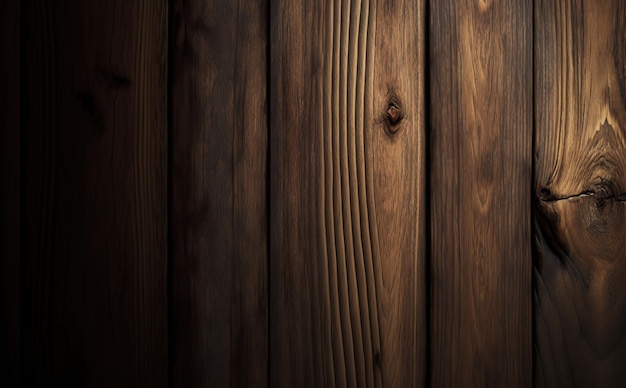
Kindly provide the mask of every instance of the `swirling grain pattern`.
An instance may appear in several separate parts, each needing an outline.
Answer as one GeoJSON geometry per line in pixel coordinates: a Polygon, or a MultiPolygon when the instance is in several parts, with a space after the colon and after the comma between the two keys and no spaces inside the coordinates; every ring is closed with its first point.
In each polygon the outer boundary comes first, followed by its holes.
{"type": "Polygon", "coordinates": [[[535,339],[535,381],[537,386],[621,386],[626,378],[626,258],[626,136],[626,7],[622,1],[588,2],[576,0],[543,1],[537,0],[535,4],[535,60],[536,116],[534,197],[535,201],[535,240],[536,250],[534,266],[535,339]]]}

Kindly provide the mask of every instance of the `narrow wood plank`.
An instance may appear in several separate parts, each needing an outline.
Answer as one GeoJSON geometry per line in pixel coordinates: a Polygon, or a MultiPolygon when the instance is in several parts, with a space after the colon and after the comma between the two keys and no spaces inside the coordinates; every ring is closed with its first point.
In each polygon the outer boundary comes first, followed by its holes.
{"type": "Polygon", "coordinates": [[[350,1],[297,2],[279,0],[271,3],[271,121],[270,157],[271,161],[270,360],[270,379],[273,386],[423,386],[425,381],[425,284],[424,262],[425,196],[424,62],[425,2],[360,0],[350,1]]]}
{"type": "Polygon", "coordinates": [[[579,0],[535,1],[536,88],[535,191],[536,204],[535,231],[537,253],[534,268],[535,290],[535,378],[537,386],[622,386],[626,380],[626,338],[624,334],[626,318],[626,154],[626,5],[623,1],[586,2],[579,0]]]}
{"type": "Polygon", "coordinates": [[[173,4],[172,94],[171,99],[172,124],[171,223],[172,248],[171,267],[171,381],[173,386],[265,386],[268,380],[267,251],[267,64],[267,0],[240,1],[176,0],[173,4]]]}
{"type": "Polygon", "coordinates": [[[431,1],[430,59],[431,79],[431,180],[432,299],[431,344],[433,386],[517,387],[530,386],[532,375],[531,270],[530,200],[532,120],[532,4],[530,0],[485,1],[481,0],[431,1]]]}
{"type": "Polygon", "coordinates": [[[167,299],[166,284],[167,262],[167,5],[165,1],[92,1],[65,0],[23,2],[24,98],[23,230],[21,287],[22,293],[22,381],[25,386],[135,386],[158,387],[167,385],[167,299]]]}
{"type": "Polygon", "coordinates": [[[20,35],[20,5],[18,0],[7,0],[0,3],[0,52],[2,56],[0,67],[0,273],[0,345],[0,387],[18,387],[20,371],[20,301],[19,284],[20,226],[20,182],[20,35]]]}

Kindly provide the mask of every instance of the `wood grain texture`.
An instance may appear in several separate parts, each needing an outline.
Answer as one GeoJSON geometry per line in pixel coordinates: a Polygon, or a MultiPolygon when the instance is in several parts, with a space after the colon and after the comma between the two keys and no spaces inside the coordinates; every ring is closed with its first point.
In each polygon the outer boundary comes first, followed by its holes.
{"type": "Polygon", "coordinates": [[[468,386],[520,387],[530,385],[532,372],[531,269],[531,203],[530,199],[532,124],[532,4],[529,0],[485,1],[432,1],[430,28],[431,119],[432,123],[430,158],[431,228],[432,254],[431,281],[432,285],[431,328],[432,385],[445,387],[468,386]]]}
{"type": "Polygon", "coordinates": [[[184,387],[233,386],[265,386],[268,380],[267,201],[267,0],[242,1],[176,0],[173,4],[173,31],[171,109],[172,114],[171,141],[171,234],[172,238],[170,335],[171,353],[171,385],[184,387]]]}
{"type": "Polygon", "coordinates": [[[20,5],[18,0],[6,0],[0,3],[0,51],[2,55],[0,62],[0,274],[0,387],[19,387],[20,363],[20,319],[19,273],[20,234],[20,89],[20,5]]]}
{"type": "Polygon", "coordinates": [[[279,0],[271,3],[271,119],[270,156],[271,164],[270,351],[270,382],[277,386],[423,386],[425,381],[425,283],[424,261],[425,197],[424,62],[425,1],[349,1],[297,2],[279,0]]]}
{"type": "Polygon", "coordinates": [[[25,1],[22,8],[24,62],[22,66],[24,102],[23,129],[23,234],[21,274],[22,308],[22,381],[25,386],[136,386],[159,387],[167,384],[167,202],[167,5],[165,1],[91,1],[25,1]]]}
{"type": "Polygon", "coordinates": [[[546,1],[535,0],[536,96],[535,180],[534,184],[536,257],[534,267],[535,289],[535,380],[537,386],[597,386],[612,387],[623,386],[626,376],[626,242],[626,136],[626,5],[621,1],[588,2],[573,0],[546,1]]]}

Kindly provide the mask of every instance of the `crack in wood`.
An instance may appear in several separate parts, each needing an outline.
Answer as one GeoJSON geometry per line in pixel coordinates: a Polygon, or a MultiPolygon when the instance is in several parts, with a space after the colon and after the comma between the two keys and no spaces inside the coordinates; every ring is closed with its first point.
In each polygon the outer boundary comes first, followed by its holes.
{"type": "Polygon", "coordinates": [[[607,193],[603,190],[595,191],[591,190],[587,190],[577,194],[562,196],[557,197],[549,194],[549,190],[546,198],[545,194],[544,189],[541,190],[542,198],[539,199],[543,202],[554,202],[579,198],[588,197],[594,197],[600,201],[612,200],[618,202],[626,202],[626,193],[603,195],[607,193]]]}

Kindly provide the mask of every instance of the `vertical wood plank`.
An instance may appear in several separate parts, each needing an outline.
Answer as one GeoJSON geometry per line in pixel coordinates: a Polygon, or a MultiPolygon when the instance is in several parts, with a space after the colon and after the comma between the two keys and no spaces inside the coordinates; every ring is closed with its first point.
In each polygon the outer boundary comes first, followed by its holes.
{"type": "Polygon", "coordinates": [[[425,284],[424,262],[425,196],[424,58],[425,2],[360,0],[350,1],[296,2],[278,0],[271,3],[271,128],[270,147],[271,173],[270,344],[270,381],[277,386],[423,386],[425,381],[425,284]]]}
{"type": "Polygon", "coordinates": [[[171,381],[173,386],[262,386],[267,384],[268,353],[267,302],[267,142],[267,0],[240,1],[174,0],[173,7],[172,95],[171,100],[172,123],[171,221],[172,250],[171,275],[171,381]]]}
{"type": "Polygon", "coordinates": [[[167,185],[167,6],[165,1],[65,1],[31,1],[23,3],[24,105],[23,205],[22,320],[22,380],[25,386],[136,386],[159,387],[167,384],[167,235],[166,189],[167,185]]]}
{"type": "Polygon", "coordinates": [[[621,1],[587,2],[576,0],[543,1],[535,0],[536,96],[535,179],[534,183],[536,256],[534,266],[535,291],[535,380],[537,386],[621,386],[626,378],[626,339],[623,334],[626,322],[626,176],[626,5],[621,1]]]}
{"type": "Polygon", "coordinates": [[[530,385],[532,373],[530,190],[531,178],[532,96],[532,3],[528,0],[484,1],[431,1],[430,59],[431,79],[431,157],[432,321],[432,386],[498,386],[517,387],[530,385]]]}
{"type": "Polygon", "coordinates": [[[20,353],[20,304],[19,284],[20,226],[20,116],[20,2],[16,0],[7,0],[0,3],[0,51],[2,55],[0,70],[0,273],[0,356],[0,387],[19,387],[20,353]]]}

